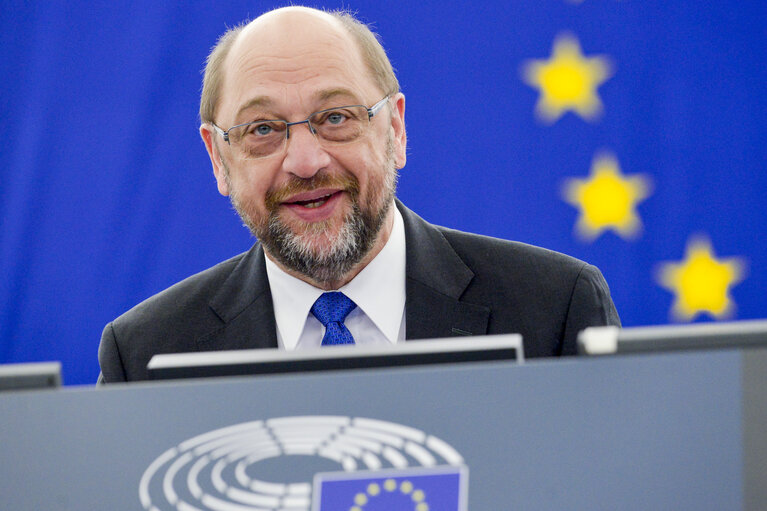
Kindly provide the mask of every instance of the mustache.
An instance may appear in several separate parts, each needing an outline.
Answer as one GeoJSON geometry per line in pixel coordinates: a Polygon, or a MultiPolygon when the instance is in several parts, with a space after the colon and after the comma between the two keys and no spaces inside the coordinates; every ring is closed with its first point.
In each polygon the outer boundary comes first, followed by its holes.
{"type": "Polygon", "coordinates": [[[292,196],[298,193],[311,191],[320,188],[335,188],[345,191],[349,194],[354,201],[359,195],[360,190],[358,181],[354,176],[348,175],[331,175],[325,171],[321,171],[309,178],[301,178],[294,175],[290,176],[288,182],[278,188],[269,189],[265,196],[265,206],[271,213],[282,203],[292,196]]]}

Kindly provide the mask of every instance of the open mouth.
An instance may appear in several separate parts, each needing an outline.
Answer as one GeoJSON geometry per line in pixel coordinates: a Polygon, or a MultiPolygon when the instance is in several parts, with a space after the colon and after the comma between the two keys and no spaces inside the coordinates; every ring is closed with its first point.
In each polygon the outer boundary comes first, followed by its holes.
{"type": "Polygon", "coordinates": [[[303,207],[303,208],[312,209],[320,207],[333,197],[342,192],[338,191],[336,192],[330,193],[317,197],[312,198],[307,200],[301,200],[290,202],[285,203],[291,205],[295,205],[303,207]]]}
{"type": "Polygon", "coordinates": [[[316,208],[321,206],[326,203],[329,198],[335,194],[328,194],[317,198],[304,201],[298,201],[291,203],[307,208],[316,208]]]}

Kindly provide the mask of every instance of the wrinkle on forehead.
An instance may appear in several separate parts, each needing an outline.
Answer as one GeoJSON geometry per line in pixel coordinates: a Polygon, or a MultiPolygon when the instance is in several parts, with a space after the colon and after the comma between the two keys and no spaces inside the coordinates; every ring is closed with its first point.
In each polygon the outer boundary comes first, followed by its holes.
{"type": "Polygon", "coordinates": [[[233,76],[246,76],[255,78],[268,73],[270,78],[278,81],[291,82],[303,80],[308,80],[333,73],[349,67],[349,59],[341,55],[336,55],[315,46],[303,52],[297,51],[301,58],[266,53],[256,50],[251,51],[237,58],[233,58],[229,69],[233,76]],[[315,67],[306,66],[307,61],[311,62],[315,67]]]}

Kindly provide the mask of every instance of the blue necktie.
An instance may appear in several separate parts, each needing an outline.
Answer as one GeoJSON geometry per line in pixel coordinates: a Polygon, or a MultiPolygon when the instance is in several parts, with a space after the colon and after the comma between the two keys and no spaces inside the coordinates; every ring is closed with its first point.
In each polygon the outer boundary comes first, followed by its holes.
{"type": "Polygon", "coordinates": [[[315,302],[311,309],[312,314],[327,328],[322,340],[322,345],[355,344],[354,338],[345,325],[344,321],[347,316],[357,305],[350,299],[341,292],[325,292],[315,302]]]}

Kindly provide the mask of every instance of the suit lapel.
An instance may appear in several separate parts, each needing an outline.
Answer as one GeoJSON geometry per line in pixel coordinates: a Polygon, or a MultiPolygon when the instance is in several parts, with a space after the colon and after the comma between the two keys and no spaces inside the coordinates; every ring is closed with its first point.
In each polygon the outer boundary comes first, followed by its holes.
{"type": "Polygon", "coordinates": [[[220,328],[197,339],[198,346],[201,351],[261,348],[277,348],[276,328],[271,294],[266,273],[263,248],[257,242],[241,260],[209,302],[211,308],[223,322],[220,328]]]}
{"type": "Polygon", "coordinates": [[[406,339],[419,339],[468,335],[486,335],[490,309],[486,306],[460,301],[460,298],[474,276],[473,272],[469,269],[440,232],[397,201],[397,205],[403,217],[406,236],[406,339]]]}
{"type": "MultiPolygon", "coordinates": [[[[459,301],[474,275],[439,231],[412,212],[397,199],[396,204],[403,217],[406,237],[406,339],[420,339],[469,335],[482,335],[486,333],[490,310],[486,306],[459,301]]],[[[209,305],[222,321],[221,327],[196,339],[200,351],[277,347],[276,329],[271,293],[266,273],[263,249],[257,242],[242,259],[212,298],[209,305]]]]}

